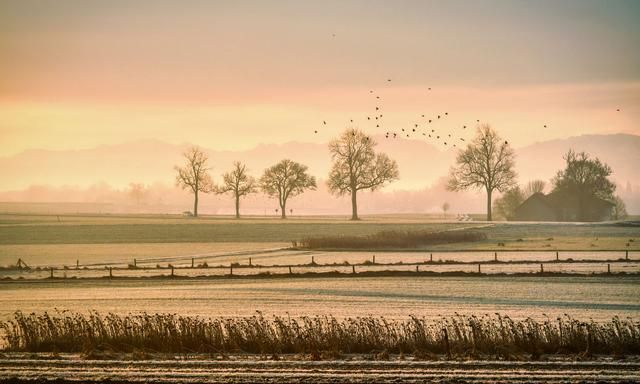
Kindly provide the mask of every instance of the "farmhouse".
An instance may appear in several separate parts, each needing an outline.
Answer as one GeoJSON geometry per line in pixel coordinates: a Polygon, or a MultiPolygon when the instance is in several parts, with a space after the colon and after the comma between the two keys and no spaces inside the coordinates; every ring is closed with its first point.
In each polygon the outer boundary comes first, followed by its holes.
{"type": "Polygon", "coordinates": [[[546,195],[542,193],[536,193],[531,196],[516,208],[515,214],[513,220],[520,221],[602,221],[611,220],[613,216],[614,203],[592,196],[587,197],[581,202],[579,198],[571,194],[559,192],[553,192],[546,195]]]}

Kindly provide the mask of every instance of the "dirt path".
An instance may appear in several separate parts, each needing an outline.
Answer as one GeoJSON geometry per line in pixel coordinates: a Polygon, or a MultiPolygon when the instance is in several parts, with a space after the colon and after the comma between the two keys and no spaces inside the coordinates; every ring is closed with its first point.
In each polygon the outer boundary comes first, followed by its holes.
{"type": "Polygon", "coordinates": [[[0,382],[5,383],[137,383],[145,382],[164,383],[282,383],[297,382],[330,383],[346,382],[351,383],[411,383],[426,382],[449,383],[573,383],[640,383],[640,361],[601,361],[507,362],[485,361],[456,362],[436,361],[370,361],[364,360],[320,361],[224,360],[154,360],[138,361],[110,360],[88,361],[68,357],[48,360],[21,358],[0,358],[0,382]]]}

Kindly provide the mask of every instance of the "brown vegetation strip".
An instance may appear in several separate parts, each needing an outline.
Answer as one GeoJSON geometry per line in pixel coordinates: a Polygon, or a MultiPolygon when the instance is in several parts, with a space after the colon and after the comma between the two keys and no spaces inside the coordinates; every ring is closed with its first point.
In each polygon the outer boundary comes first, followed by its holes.
{"type": "Polygon", "coordinates": [[[38,315],[16,312],[14,319],[0,323],[6,351],[47,352],[83,352],[88,356],[105,351],[113,352],[204,353],[309,354],[312,359],[337,358],[346,353],[375,353],[377,359],[387,359],[390,353],[410,353],[418,359],[431,359],[441,354],[448,358],[489,356],[499,359],[537,358],[543,354],[579,355],[586,357],[596,354],[619,356],[627,354],[640,354],[640,321],[615,317],[606,323],[584,322],[567,316],[539,322],[531,319],[517,320],[502,315],[464,316],[460,315],[433,320],[413,316],[406,320],[389,320],[379,317],[360,317],[341,320],[324,316],[294,319],[279,317],[266,318],[260,314],[243,318],[204,318],[169,314],[103,315],[94,312],[87,314],[62,312],[38,315]]]}
{"type": "Polygon", "coordinates": [[[414,248],[422,246],[486,240],[488,236],[482,232],[467,230],[457,230],[455,231],[441,231],[437,232],[429,231],[382,231],[371,235],[361,236],[337,236],[307,237],[301,240],[301,244],[303,248],[314,249],[383,249],[392,248],[396,249],[409,248],[414,248]]]}

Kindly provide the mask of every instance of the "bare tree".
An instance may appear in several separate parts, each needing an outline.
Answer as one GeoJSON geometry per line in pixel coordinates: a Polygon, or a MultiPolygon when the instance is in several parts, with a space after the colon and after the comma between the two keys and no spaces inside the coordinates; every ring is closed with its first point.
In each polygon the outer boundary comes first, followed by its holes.
{"type": "Polygon", "coordinates": [[[485,188],[487,195],[487,220],[492,221],[492,193],[497,190],[503,192],[515,186],[517,176],[514,170],[514,153],[507,141],[503,141],[489,125],[478,126],[477,134],[473,141],[464,149],[458,152],[456,160],[456,166],[451,168],[447,189],[453,191],[459,191],[474,188],[485,188]]]}
{"type": "Polygon", "coordinates": [[[527,183],[523,191],[522,190],[524,199],[526,199],[536,193],[543,193],[546,186],[546,182],[542,180],[532,180],[527,183]]]}
{"type": "Polygon", "coordinates": [[[616,189],[616,185],[608,178],[613,172],[610,166],[602,162],[597,158],[592,158],[585,152],[577,153],[570,149],[569,152],[565,155],[566,167],[558,172],[552,181],[554,187],[552,191],[566,193],[576,199],[579,207],[579,214],[578,219],[581,221],[587,221],[590,217],[588,206],[589,199],[595,197],[611,201],[614,200],[614,193],[616,189]]]}
{"type": "Polygon", "coordinates": [[[397,163],[389,158],[386,154],[373,152],[376,142],[360,130],[351,128],[346,130],[340,137],[330,142],[329,147],[333,162],[327,183],[330,191],[339,196],[349,193],[351,197],[352,207],[352,220],[358,220],[357,203],[357,191],[366,189],[375,190],[381,188],[386,183],[398,179],[399,175],[397,163]]]}
{"type": "Polygon", "coordinates": [[[128,193],[130,198],[134,201],[137,206],[139,206],[148,193],[147,189],[143,183],[130,183],[129,186],[129,191],[128,193]]]}
{"type": "Polygon", "coordinates": [[[615,202],[613,218],[616,220],[621,220],[627,218],[628,214],[626,208],[626,206],[624,201],[620,196],[616,195],[613,200],[614,204],[615,202]]]}
{"type": "Polygon", "coordinates": [[[307,189],[316,189],[316,179],[307,173],[308,166],[286,159],[267,169],[266,170],[260,180],[261,189],[269,196],[278,198],[282,220],[286,218],[286,204],[288,199],[302,193],[307,189]]]}
{"type": "Polygon", "coordinates": [[[198,200],[199,192],[208,193],[212,191],[214,187],[212,179],[208,172],[210,168],[207,167],[208,158],[198,147],[190,147],[183,155],[186,160],[186,164],[182,167],[176,166],[174,167],[177,173],[176,180],[176,184],[183,189],[189,189],[194,195],[194,210],[193,215],[198,217],[198,200]]]}
{"type": "Polygon", "coordinates": [[[223,174],[223,184],[220,186],[215,188],[216,193],[221,194],[231,192],[235,200],[235,217],[240,218],[239,208],[240,198],[256,191],[258,186],[255,178],[247,174],[246,165],[236,161],[233,165],[233,169],[229,172],[223,174]]]}
{"type": "Polygon", "coordinates": [[[512,220],[515,216],[517,208],[523,203],[526,198],[523,191],[519,186],[515,186],[515,187],[508,190],[504,193],[498,198],[494,200],[495,211],[498,217],[502,217],[506,220],[512,220]]]}
{"type": "Polygon", "coordinates": [[[450,204],[448,202],[444,202],[441,207],[443,211],[444,217],[446,218],[447,211],[450,209],[450,204]]]}

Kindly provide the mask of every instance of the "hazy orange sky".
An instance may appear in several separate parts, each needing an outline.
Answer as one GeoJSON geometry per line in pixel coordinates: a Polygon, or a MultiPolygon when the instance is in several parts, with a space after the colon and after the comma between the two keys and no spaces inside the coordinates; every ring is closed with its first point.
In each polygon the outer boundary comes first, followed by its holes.
{"type": "Polygon", "coordinates": [[[352,123],[374,134],[409,126],[420,121],[420,115],[449,114],[441,128],[452,129],[481,120],[490,123],[516,146],[586,133],[640,133],[640,1],[324,1],[312,3],[305,1],[51,1],[0,1],[0,156],[12,155],[29,148],[75,149],[149,138],[175,143],[189,142],[216,149],[248,149],[258,144],[297,141],[326,142],[352,123]],[[378,104],[385,115],[385,124],[379,128],[365,119],[378,104]],[[374,90],[383,100],[377,104],[369,90],[374,90]]]}

